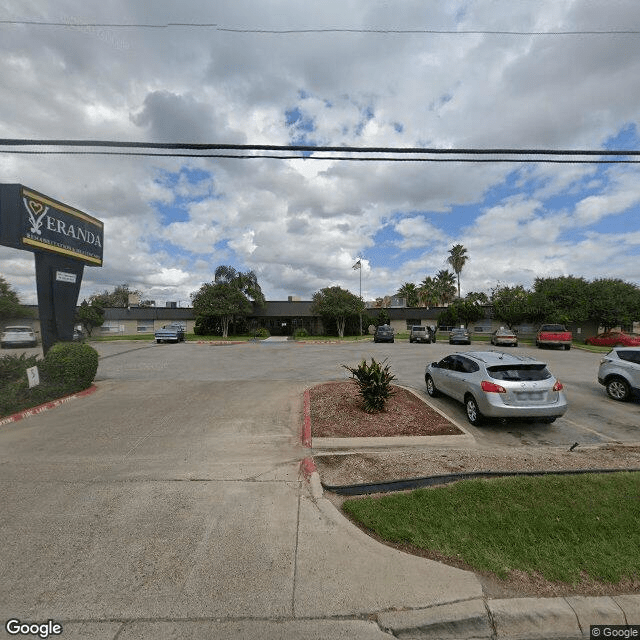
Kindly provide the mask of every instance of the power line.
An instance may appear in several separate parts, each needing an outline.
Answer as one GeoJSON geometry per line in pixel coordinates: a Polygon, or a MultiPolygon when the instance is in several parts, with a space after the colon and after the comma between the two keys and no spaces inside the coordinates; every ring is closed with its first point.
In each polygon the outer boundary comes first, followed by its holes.
{"type": "Polygon", "coordinates": [[[571,163],[634,164],[640,161],[628,159],[640,156],[640,150],[633,149],[621,150],[590,149],[481,148],[368,147],[304,145],[266,145],[207,143],[192,143],[90,140],[12,139],[0,139],[0,153],[39,155],[107,155],[161,157],[202,157],[240,159],[253,159],[257,158],[349,161],[427,162],[526,163],[571,163]],[[53,150],[27,149],[22,147],[61,147],[53,150]],[[148,151],[114,151],[105,149],[136,149],[148,151]]]}
{"type": "Polygon", "coordinates": [[[426,157],[396,157],[376,156],[372,157],[352,156],[307,156],[303,155],[229,154],[205,153],[114,152],[104,151],[36,151],[0,149],[0,153],[10,154],[37,155],[91,155],[137,157],[169,157],[243,159],[241,160],[256,159],[300,160],[371,162],[413,162],[498,164],[496,163],[541,164],[545,163],[552,164],[640,164],[640,160],[616,159],[611,160],[589,159],[523,158],[480,158],[462,157],[458,158],[426,157]]]}
{"type": "Polygon", "coordinates": [[[640,35],[640,29],[563,30],[545,31],[510,30],[460,29],[435,29],[351,28],[332,27],[322,28],[306,28],[278,29],[227,27],[221,26],[216,23],[198,22],[138,23],[110,23],[63,21],[47,21],[2,19],[0,25],[38,26],[47,27],[81,28],[142,29],[164,29],[179,28],[212,29],[222,32],[246,34],[284,35],[307,34],[342,33],[397,35],[456,35],[460,36],[475,35],[530,36],[593,36],[640,35]]]}
{"type": "Polygon", "coordinates": [[[160,149],[171,150],[175,149],[206,150],[267,151],[293,151],[371,153],[461,155],[530,155],[585,156],[593,155],[606,156],[640,156],[640,150],[632,149],[613,150],[601,149],[500,148],[458,148],[412,147],[348,146],[247,144],[158,142],[98,140],[0,138],[0,147],[17,146],[102,147],[160,149]]]}

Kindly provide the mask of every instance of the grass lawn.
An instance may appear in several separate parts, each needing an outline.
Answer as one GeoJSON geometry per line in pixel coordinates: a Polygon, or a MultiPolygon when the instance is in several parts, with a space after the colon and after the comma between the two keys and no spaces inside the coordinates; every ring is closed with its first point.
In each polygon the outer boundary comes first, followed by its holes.
{"type": "Polygon", "coordinates": [[[380,497],[369,497],[344,501],[343,508],[355,521],[387,541],[409,545],[455,558],[480,571],[490,571],[505,579],[511,570],[540,573],[548,580],[577,584],[586,574],[593,580],[616,583],[624,578],[640,578],[640,473],[613,473],[609,474],[557,475],[461,481],[448,486],[380,497]]]}

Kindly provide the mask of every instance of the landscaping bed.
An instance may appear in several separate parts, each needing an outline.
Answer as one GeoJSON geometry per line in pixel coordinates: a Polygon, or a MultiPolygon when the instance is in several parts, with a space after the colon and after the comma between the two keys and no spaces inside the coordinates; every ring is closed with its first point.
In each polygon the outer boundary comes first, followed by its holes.
{"type": "MultiPolygon", "coordinates": [[[[437,528],[449,527],[440,543],[432,545],[427,506],[400,502],[395,512],[374,524],[379,511],[376,500],[413,495],[416,491],[352,499],[348,508],[354,522],[379,541],[404,551],[475,572],[482,583],[486,597],[546,597],[570,595],[609,595],[640,592],[640,577],[634,553],[640,543],[636,524],[640,516],[640,474],[628,474],[624,492],[615,484],[618,474],[570,476],[546,476],[541,483],[538,478],[497,479],[503,482],[528,482],[517,501],[508,492],[503,514],[485,508],[483,484],[494,480],[473,480],[476,494],[470,493],[466,505],[453,512],[449,522],[437,528]],[[488,555],[504,553],[499,572],[490,570],[485,560],[478,562],[471,544],[491,540],[500,529],[502,520],[510,526],[514,545],[519,547],[519,559],[511,559],[511,538],[507,538],[488,555]],[[534,499],[533,489],[554,477],[561,483],[557,496],[568,496],[568,502],[556,513],[560,499],[544,491],[534,499]],[[467,531],[458,531],[458,514],[473,515],[480,521],[471,521],[467,531]],[[520,559],[545,555],[546,565],[524,565],[520,559]],[[633,554],[633,563],[613,555],[616,549],[633,554]],[[363,511],[353,506],[362,499],[374,507],[363,511]],[[565,567],[564,574],[548,570],[561,564],[565,567]],[[609,576],[603,569],[609,559],[612,571],[609,576]],[[619,524],[610,522],[614,514],[621,514],[619,524]],[[515,513],[507,511],[512,503],[517,503],[515,513]],[[463,548],[456,548],[457,538],[462,538],[463,548]],[[601,541],[609,539],[614,547],[608,547],[601,541]],[[546,524],[544,530],[534,529],[541,523],[546,524]],[[594,492],[598,485],[604,486],[601,493],[594,492]],[[603,530],[603,537],[592,536],[603,530]],[[594,494],[587,499],[593,485],[594,494]]],[[[454,437],[450,446],[381,449],[313,456],[322,482],[330,486],[370,483],[467,472],[520,472],[614,469],[640,469],[640,446],[617,444],[565,447],[504,447],[500,448],[456,447],[454,437]]],[[[397,387],[384,412],[370,414],[363,411],[355,381],[319,385],[310,390],[311,428],[313,437],[352,437],[438,435],[461,433],[456,427],[414,394],[397,387]]],[[[342,510],[345,498],[326,491],[325,496],[342,510]]],[[[417,491],[427,492],[443,491],[442,486],[417,491]]]]}
{"type": "Polygon", "coordinates": [[[459,435],[464,433],[438,412],[427,405],[424,401],[408,390],[392,385],[393,396],[387,401],[385,410],[378,413],[368,413],[363,410],[358,385],[351,381],[325,383],[312,388],[310,394],[312,429],[312,436],[337,438],[342,437],[429,436],[438,435],[459,435]]]}

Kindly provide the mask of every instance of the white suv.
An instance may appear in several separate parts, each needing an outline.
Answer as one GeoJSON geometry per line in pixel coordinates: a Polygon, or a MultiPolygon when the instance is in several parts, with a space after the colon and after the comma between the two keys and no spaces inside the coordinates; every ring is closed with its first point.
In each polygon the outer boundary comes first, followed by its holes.
{"type": "Polygon", "coordinates": [[[628,400],[634,392],[640,394],[640,347],[616,347],[602,359],[598,373],[598,382],[605,386],[608,395],[615,400],[624,401],[628,400]]]}

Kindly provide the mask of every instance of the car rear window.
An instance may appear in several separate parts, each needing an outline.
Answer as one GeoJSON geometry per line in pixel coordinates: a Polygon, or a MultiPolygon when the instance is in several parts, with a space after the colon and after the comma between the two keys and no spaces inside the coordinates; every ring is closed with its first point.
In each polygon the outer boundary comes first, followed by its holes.
{"type": "Polygon", "coordinates": [[[636,351],[626,351],[618,350],[617,354],[619,358],[623,360],[640,364],[640,352],[636,351]]]}
{"type": "Polygon", "coordinates": [[[492,378],[505,381],[535,381],[548,379],[552,376],[545,364],[527,364],[525,365],[496,365],[487,367],[487,371],[492,378]]]}

